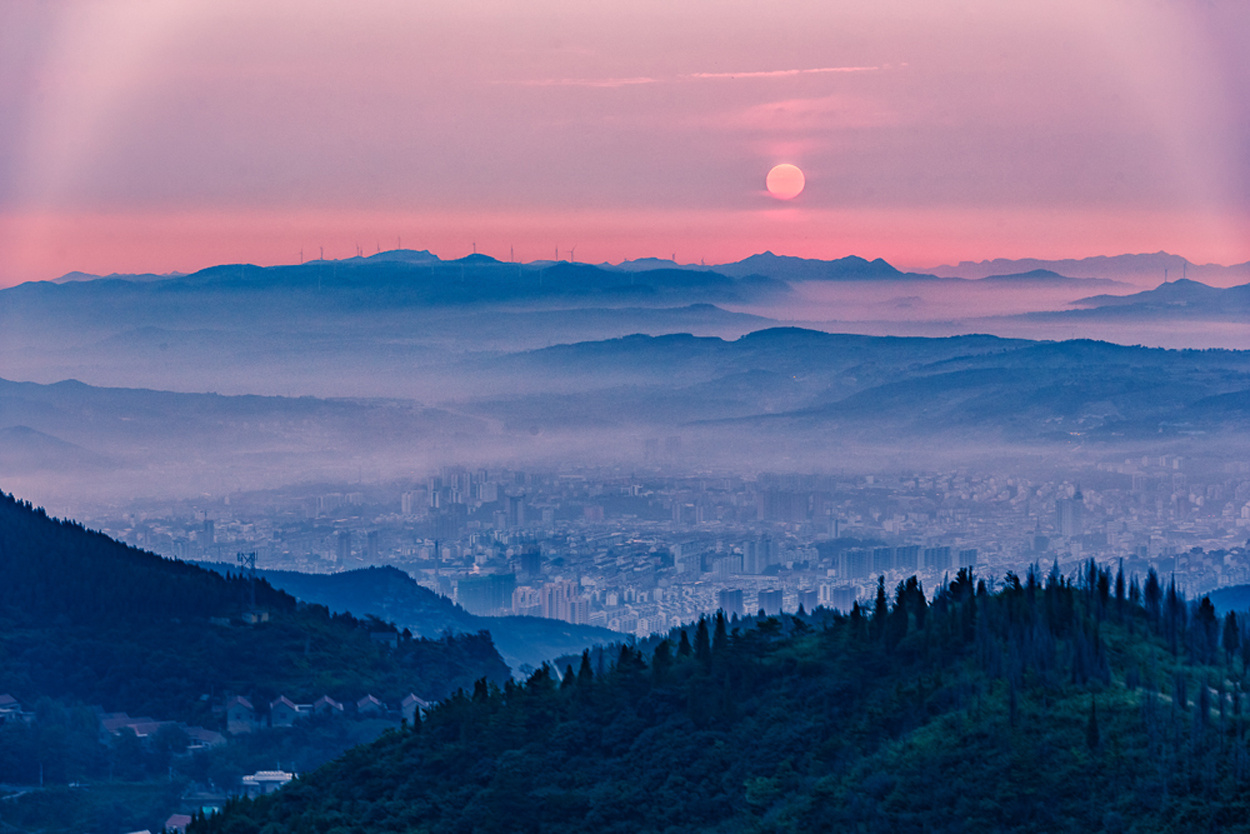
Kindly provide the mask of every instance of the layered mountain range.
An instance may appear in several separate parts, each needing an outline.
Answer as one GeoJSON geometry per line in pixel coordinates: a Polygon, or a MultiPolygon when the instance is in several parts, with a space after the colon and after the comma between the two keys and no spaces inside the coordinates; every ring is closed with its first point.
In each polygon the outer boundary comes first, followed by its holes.
{"type": "Polygon", "coordinates": [[[646,437],[683,436],[688,454],[712,461],[750,460],[749,451],[807,447],[814,458],[913,447],[959,456],[969,450],[1085,447],[1101,455],[1136,444],[1174,444],[1198,451],[1242,443],[1250,411],[1250,354],[1233,351],[1171,351],[1088,341],[1038,342],[973,335],[938,339],[853,336],[777,327],[730,340],[686,335],[634,336],[508,353],[462,355],[427,375],[427,404],[407,399],[231,396],[93,387],[80,383],[0,383],[0,429],[6,439],[0,462],[9,481],[107,489],[141,485],[153,490],[262,487],[317,478],[354,477],[363,466],[379,477],[397,477],[446,462],[515,458],[541,461],[575,453],[583,461],[637,460],[646,437]]]}

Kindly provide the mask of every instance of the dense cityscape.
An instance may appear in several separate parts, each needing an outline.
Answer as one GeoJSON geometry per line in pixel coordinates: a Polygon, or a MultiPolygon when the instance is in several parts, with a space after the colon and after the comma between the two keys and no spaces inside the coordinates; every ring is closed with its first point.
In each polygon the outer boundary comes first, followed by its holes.
{"type": "MultiPolygon", "coordinates": [[[[830,607],[844,610],[873,594],[879,576],[891,587],[914,573],[930,588],[965,566],[992,582],[1033,565],[1070,574],[1087,558],[1141,577],[1152,567],[1192,594],[1250,581],[1250,556],[1244,547],[1250,522],[1250,463],[1204,462],[1166,454],[1104,462],[1074,472],[1010,476],[964,470],[882,475],[680,473],[655,463],[630,471],[618,469],[539,471],[446,467],[435,475],[406,483],[305,486],[159,505],[137,505],[91,523],[129,543],[184,560],[235,562],[238,553],[256,553],[260,568],[330,573],[373,565],[393,565],[477,615],[509,613],[554,618],[646,637],[720,608],[737,614],[830,607]]],[[[665,448],[649,442],[649,453],[665,448]]]]}

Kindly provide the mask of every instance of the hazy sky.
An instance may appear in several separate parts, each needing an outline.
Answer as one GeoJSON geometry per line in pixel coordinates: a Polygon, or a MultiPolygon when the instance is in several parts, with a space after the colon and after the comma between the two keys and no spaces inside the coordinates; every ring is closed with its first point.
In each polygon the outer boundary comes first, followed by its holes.
{"type": "Polygon", "coordinates": [[[1250,4],[1240,0],[888,0],[793,2],[758,0],[454,2],[263,2],[102,0],[50,3],[16,1],[0,4],[0,286],[70,271],[188,271],[219,262],[284,263],[317,256],[340,257],[403,245],[454,258],[473,251],[528,260],[561,255],[594,262],[655,255],[723,262],[764,250],[817,257],[880,256],[905,267],[993,257],[1068,257],[1166,249],[1202,263],[1250,261],[1250,4]],[[802,167],[808,188],[793,202],[774,201],[764,190],[765,173],[779,161],[802,167]]]}

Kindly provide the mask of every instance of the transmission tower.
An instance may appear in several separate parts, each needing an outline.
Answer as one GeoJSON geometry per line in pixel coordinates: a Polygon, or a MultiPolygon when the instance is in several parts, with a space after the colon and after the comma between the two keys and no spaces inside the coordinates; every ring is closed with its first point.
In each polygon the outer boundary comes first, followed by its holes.
{"type": "Polygon", "coordinates": [[[256,552],[245,553],[239,552],[236,557],[237,564],[246,569],[249,577],[249,594],[250,604],[249,611],[254,611],[256,607],[256,552]]]}

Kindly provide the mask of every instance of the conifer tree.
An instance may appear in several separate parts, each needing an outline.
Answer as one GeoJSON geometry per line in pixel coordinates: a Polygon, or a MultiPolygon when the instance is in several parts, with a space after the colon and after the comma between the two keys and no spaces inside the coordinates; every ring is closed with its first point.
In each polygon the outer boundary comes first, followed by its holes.
{"type": "Polygon", "coordinates": [[[695,649],[694,653],[697,660],[705,664],[709,663],[711,658],[711,649],[707,623],[705,617],[700,616],[696,628],[695,649]]]}
{"type": "Polygon", "coordinates": [[[1194,626],[1191,630],[1192,640],[1197,658],[1201,663],[1209,663],[1213,661],[1217,647],[1217,641],[1219,634],[1219,626],[1217,616],[1213,605],[1208,597],[1204,596],[1200,602],[1195,614],[1194,626]]]}
{"type": "Polygon", "coordinates": [[[578,671],[577,680],[578,684],[582,686],[589,684],[593,682],[594,674],[591,666],[589,649],[583,651],[580,666],[578,671]]]}
{"type": "Polygon", "coordinates": [[[888,612],[888,602],[884,585],[884,575],[878,577],[878,580],[872,622],[873,637],[881,637],[884,633],[888,612]]]}
{"type": "Polygon", "coordinates": [[[670,642],[666,639],[660,641],[655,650],[653,656],[652,667],[656,678],[663,678],[667,673],[672,664],[672,652],[670,642]]]}
{"type": "Polygon", "coordinates": [[[1240,643],[1240,631],[1235,613],[1230,611],[1225,614],[1223,627],[1222,642],[1227,664],[1231,666],[1233,656],[1238,650],[1240,643]]]}
{"type": "Polygon", "coordinates": [[[689,639],[688,634],[684,628],[680,631],[680,635],[677,653],[679,657],[690,657],[692,654],[692,648],[689,639]]]}
{"type": "Polygon", "coordinates": [[[1162,590],[1158,575],[1152,566],[1148,571],[1143,593],[1143,601],[1148,618],[1152,626],[1158,627],[1161,613],[1162,590]]]}

